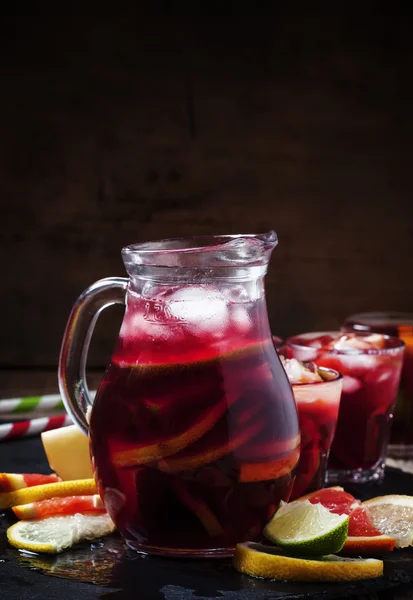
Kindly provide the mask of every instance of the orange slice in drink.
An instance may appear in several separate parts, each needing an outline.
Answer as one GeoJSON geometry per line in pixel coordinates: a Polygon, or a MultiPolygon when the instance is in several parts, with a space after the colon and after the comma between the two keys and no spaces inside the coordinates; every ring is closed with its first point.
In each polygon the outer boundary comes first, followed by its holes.
{"type": "Polygon", "coordinates": [[[20,519],[42,519],[54,516],[72,515],[78,513],[87,514],[91,514],[95,513],[100,514],[106,512],[104,507],[100,500],[100,496],[90,495],[77,496],[57,497],[12,507],[14,514],[20,519]]]}
{"type": "Polygon", "coordinates": [[[264,423],[263,419],[258,419],[248,424],[229,439],[211,446],[199,453],[189,453],[183,456],[173,456],[169,458],[158,461],[158,468],[162,471],[170,473],[174,473],[197,468],[216,461],[222,458],[255,436],[263,427],[264,423]]]}
{"type": "Polygon", "coordinates": [[[401,340],[407,345],[405,346],[413,346],[413,326],[411,325],[399,325],[398,330],[398,335],[401,340]]]}
{"type": "Polygon", "coordinates": [[[243,483],[248,482],[268,481],[272,479],[276,479],[289,474],[294,468],[298,461],[300,451],[298,447],[290,454],[286,457],[271,461],[256,463],[245,463],[241,464],[240,469],[239,481],[243,483]]]}
{"type": "Polygon", "coordinates": [[[10,492],[29,487],[51,483],[60,481],[60,478],[55,474],[46,475],[34,473],[24,473],[20,474],[14,473],[0,473],[0,493],[10,492]]]}
{"type": "Polygon", "coordinates": [[[112,462],[117,467],[128,467],[140,464],[146,464],[166,457],[176,453],[182,450],[199,439],[209,431],[220,419],[224,415],[228,408],[228,400],[224,398],[199,415],[195,422],[184,431],[176,435],[169,438],[160,440],[156,443],[145,445],[133,444],[129,444],[130,447],[115,451],[112,455],[112,462]]]}

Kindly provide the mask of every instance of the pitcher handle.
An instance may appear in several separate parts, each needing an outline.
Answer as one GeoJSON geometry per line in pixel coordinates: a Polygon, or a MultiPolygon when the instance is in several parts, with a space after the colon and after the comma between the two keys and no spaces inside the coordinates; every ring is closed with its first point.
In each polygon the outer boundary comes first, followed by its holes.
{"type": "Polygon", "coordinates": [[[68,320],[64,334],[59,358],[58,377],[60,391],[66,410],[76,424],[87,434],[88,430],[88,422],[87,413],[93,402],[86,381],[86,366],[88,351],[93,331],[99,315],[104,309],[114,304],[125,304],[125,298],[129,279],[119,277],[111,277],[99,280],[86,289],[79,297],[73,307],[68,320]]]}

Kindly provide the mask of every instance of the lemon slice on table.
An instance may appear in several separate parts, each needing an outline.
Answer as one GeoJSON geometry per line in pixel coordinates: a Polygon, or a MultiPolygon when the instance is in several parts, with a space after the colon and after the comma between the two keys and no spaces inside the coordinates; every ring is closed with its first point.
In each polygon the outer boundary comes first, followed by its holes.
{"type": "Polygon", "coordinates": [[[57,497],[81,495],[92,495],[98,493],[94,479],[79,479],[81,480],[62,481],[47,484],[39,485],[21,489],[11,492],[0,493],[0,509],[5,509],[13,506],[31,503],[51,498],[57,497]]]}
{"type": "Polygon", "coordinates": [[[383,534],[395,538],[396,542],[395,544],[396,548],[404,548],[413,545],[413,496],[393,494],[370,499],[362,503],[367,508],[368,514],[373,525],[383,534]]]}
{"type": "Polygon", "coordinates": [[[319,556],[339,552],[345,543],[348,533],[349,515],[340,515],[334,514],[320,504],[313,504],[308,500],[296,502],[290,504],[282,503],[280,507],[264,529],[265,536],[276,545],[287,550],[291,553],[303,556],[319,556]]]}
{"type": "Polygon", "coordinates": [[[115,526],[108,515],[84,515],[79,513],[71,516],[53,517],[40,520],[21,520],[7,529],[7,537],[10,544],[19,549],[34,552],[56,554],[68,548],[81,541],[92,540],[110,534],[115,530],[115,526]]]}
{"type": "Polygon", "coordinates": [[[248,575],[270,579],[293,581],[346,581],[375,578],[383,575],[383,561],[375,559],[347,558],[330,555],[317,558],[301,558],[289,556],[280,549],[251,542],[246,542],[237,545],[233,560],[233,566],[240,572],[248,575]]]}

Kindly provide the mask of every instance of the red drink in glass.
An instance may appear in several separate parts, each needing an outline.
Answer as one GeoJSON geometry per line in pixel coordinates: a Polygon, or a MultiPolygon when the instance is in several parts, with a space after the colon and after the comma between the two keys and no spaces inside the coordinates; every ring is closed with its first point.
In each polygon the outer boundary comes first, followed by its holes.
{"type": "Polygon", "coordinates": [[[365,332],[380,333],[398,337],[405,343],[405,352],[399,390],[393,420],[388,451],[388,455],[394,458],[409,459],[413,458],[413,313],[387,312],[373,312],[352,315],[346,319],[342,328],[343,331],[365,332]]]}
{"type": "Polygon", "coordinates": [[[322,488],[325,484],[327,469],[327,462],[337,423],[343,380],[342,375],[335,370],[318,367],[313,363],[300,363],[295,359],[286,359],[280,356],[292,386],[298,409],[301,437],[300,459],[297,467],[296,476],[291,499],[297,498],[305,494],[322,488]]]}
{"type": "Polygon", "coordinates": [[[343,388],[337,425],[328,463],[328,483],[349,481],[360,482],[383,479],[384,468],[391,423],[400,377],[403,358],[404,344],[397,338],[381,335],[345,334],[338,332],[314,332],[287,338],[283,351],[287,357],[293,357],[303,361],[313,361],[318,365],[337,370],[343,374],[343,388]]]}
{"type": "Polygon", "coordinates": [[[240,302],[237,298],[223,304],[217,291],[213,287],[173,286],[159,293],[155,304],[137,292],[130,291],[120,336],[109,367],[97,393],[90,424],[92,454],[99,471],[95,473],[100,493],[110,514],[132,548],[153,554],[213,556],[230,555],[238,541],[261,539],[261,531],[277,508],[280,500],[288,501],[294,481],[294,471],[299,455],[299,430],[296,409],[288,379],[274,349],[269,327],[264,297],[240,302]]]}

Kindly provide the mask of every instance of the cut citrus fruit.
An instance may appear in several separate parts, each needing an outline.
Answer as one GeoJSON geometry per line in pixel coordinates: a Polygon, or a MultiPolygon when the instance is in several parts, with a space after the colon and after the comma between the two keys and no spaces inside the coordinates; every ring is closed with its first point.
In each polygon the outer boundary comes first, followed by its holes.
{"type": "Polygon", "coordinates": [[[238,447],[245,443],[257,434],[262,429],[263,425],[262,420],[256,420],[248,424],[231,438],[222,443],[217,444],[208,448],[208,449],[198,453],[192,452],[182,456],[174,456],[159,461],[158,466],[160,470],[169,473],[173,473],[198,468],[202,466],[218,460],[233,451],[238,447]]]}
{"type": "Polygon", "coordinates": [[[378,497],[365,501],[362,505],[367,508],[370,518],[373,524],[382,534],[394,537],[396,548],[403,548],[413,545],[413,496],[401,495],[394,494],[378,497]]]}
{"type": "Polygon", "coordinates": [[[277,460],[257,463],[243,463],[240,467],[240,474],[239,478],[240,482],[267,481],[279,478],[290,473],[297,464],[299,456],[299,448],[298,448],[288,456],[277,460]]]}
{"type": "Polygon", "coordinates": [[[325,488],[301,497],[299,500],[307,499],[312,503],[320,503],[334,513],[339,514],[349,514],[349,522],[348,535],[344,545],[340,552],[341,555],[352,556],[370,556],[373,554],[379,554],[392,551],[395,545],[395,540],[393,536],[383,535],[373,524],[370,519],[369,514],[365,506],[358,500],[338,486],[325,488]]]}
{"type": "Polygon", "coordinates": [[[341,550],[347,537],[349,517],[345,514],[341,515],[335,514],[320,504],[313,504],[307,500],[300,502],[294,502],[290,504],[282,503],[280,507],[264,529],[264,535],[271,541],[280,547],[292,553],[304,556],[317,556],[336,553],[341,550]]]}
{"type": "Polygon", "coordinates": [[[28,487],[60,481],[60,478],[55,474],[46,475],[34,473],[35,474],[27,473],[18,474],[16,473],[0,473],[0,493],[9,492],[28,487]]]}
{"type": "Polygon", "coordinates": [[[383,561],[375,559],[361,559],[340,557],[332,555],[309,559],[289,556],[280,549],[250,542],[246,542],[237,545],[233,560],[233,565],[239,572],[249,575],[271,579],[293,581],[346,581],[375,578],[383,575],[383,561]]]}
{"type": "Polygon", "coordinates": [[[81,479],[83,480],[62,481],[25,488],[12,492],[0,493],[0,509],[9,508],[13,506],[44,500],[50,498],[67,496],[95,494],[97,491],[94,479],[81,479]]]}
{"type": "Polygon", "coordinates": [[[51,469],[57,473],[62,480],[69,480],[88,479],[93,477],[90,458],[88,437],[75,425],[64,427],[48,431],[41,434],[42,443],[51,469]]]}
{"type": "Polygon", "coordinates": [[[106,512],[103,503],[98,504],[95,499],[95,495],[81,495],[79,496],[74,496],[56,497],[36,502],[21,505],[13,506],[12,509],[17,518],[25,520],[30,519],[44,519],[52,516],[65,515],[72,515],[78,513],[86,514],[95,513],[102,513],[106,512]]]}
{"type": "Polygon", "coordinates": [[[202,413],[198,418],[188,429],[173,437],[162,440],[154,444],[142,445],[133,444],[130,448],[114,452],[112,460],[114,465],[118,467],[128,467],[140,464],[145,464],[158,460],[176,453],[185,448],[199,439],[211,429],[227,411],[228,405],[226,399],[224,398],[202,413]]]}
{"type": "Polygon", "coordinates": [[[70,516],[61,516],[38,520],[21,520],[7,529],[7,537],[10,544],[19,549],[35,552],[50,553],[58,553],[81,541],[95,539],[112,533],[115,529],[115,525],[108,515],[88,515],[77,514],[70,516]]]}
{"type": "Polygon", "coordinates": [[[343,488],[339,486],[325,488],[312,492],[300,497],[295,501],[301,501],[308,499],[312,504],[320,503],[332,512],[339,514],[349,514],[356,506],[360,506],[362,503],[349,493],[345,492],[343,488]]]}

